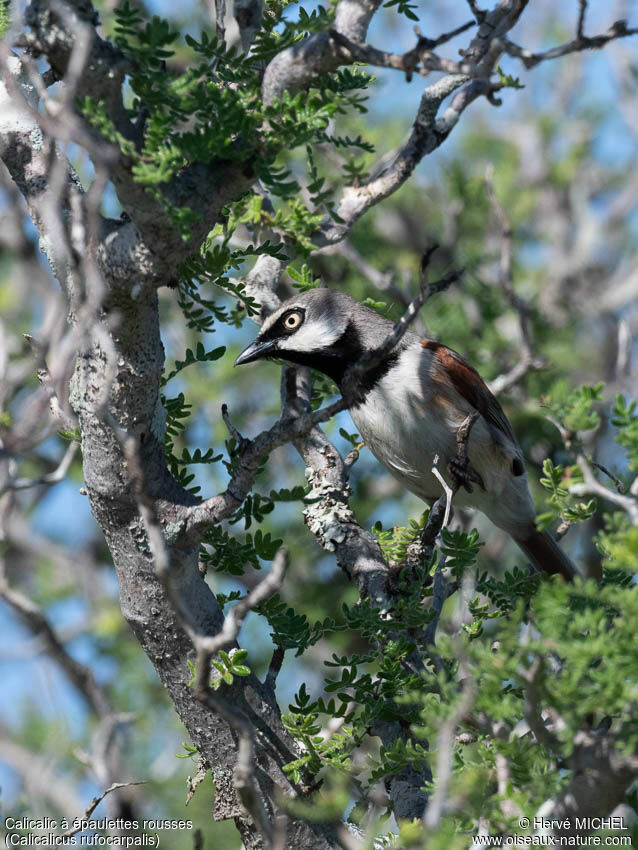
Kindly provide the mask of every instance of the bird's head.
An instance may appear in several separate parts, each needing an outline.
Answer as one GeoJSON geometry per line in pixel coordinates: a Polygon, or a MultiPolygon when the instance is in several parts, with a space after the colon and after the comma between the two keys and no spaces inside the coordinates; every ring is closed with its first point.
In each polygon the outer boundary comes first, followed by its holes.
{"type": "Polygon", "coordinates": [[[285,301],[280,308],[266,319],[256,339],[237,358],[235,366],[269,357],[277,357],[297,364],[309,366],[325,373],[339,384],[346,369],[360,358],[364,351],[378,344],[385,336],[389,322],[345,293],[326,289],[314,289],[285,301]]]}

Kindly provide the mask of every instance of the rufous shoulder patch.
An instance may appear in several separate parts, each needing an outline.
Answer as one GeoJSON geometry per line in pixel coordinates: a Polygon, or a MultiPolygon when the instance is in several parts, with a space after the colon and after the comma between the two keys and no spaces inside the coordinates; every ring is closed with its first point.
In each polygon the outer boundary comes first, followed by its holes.
{"type": "Polygon", "coordinates": [[[423,349],[429,349],[435,351],[442,346],[440,343],[425,338],[420,340],[420,344],[423,349]]]}
{"type": "Polygon", "coordinates": [[[516,445],[516,439],[511,426],[500,405],[478,373],[461,355],[440,343],[427,339],[421,339],[420,344],[423,349],[431,351],[438,368],[432,376],[437,383],[450,385],[491,424],[503,433],[516,445]]]}

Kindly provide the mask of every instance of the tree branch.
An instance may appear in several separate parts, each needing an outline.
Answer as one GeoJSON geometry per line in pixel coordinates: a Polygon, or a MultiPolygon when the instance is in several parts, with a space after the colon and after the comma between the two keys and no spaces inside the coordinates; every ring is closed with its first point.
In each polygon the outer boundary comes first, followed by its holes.
{"type": "Polygon", "coordinates": [[[615,490],[611,490],[599,482],[592,472],[590,464],[583,453],[577,453],[577,463],[583,475],[583,484],[573,484],[569,491],[578,495],[591,494],[617,505],[627,513],[633,525],[638,525],[638,499],[631,492],[625,495],[615,490]]]}
{"type": "Polygon", "coordinates": [[[490,85],[482,80],[475,80],[455,96],[451,104],[440,118],[435,118],[442,101],[469,80],[468,76],[450,75],[429,86],[423,93],[412,131],[407,141],[397,152],[394,158],[377,176],[373,176],[363,185],[345,187],[337,209],[337,218],[325,221],[313,238],[314,244],[319,248],[338,242],[345,238],[357,220],[369,209],[396,191],[410,176],[421,159],[441,145],[458,121],[463,111],[479,96],[489,90],[490,85]]]}
{"type": "Polygon", "coordinates": [[[535,53],[528,49],[520,46],[507,39],[504,42],[504,49],[506,53],[521,60],[527,69],[531,69],[542,62],[585,50],[600,49],[611,41],[621,38],[629,37],[638,34],[638,28],[629,28],[626,21],[622,20],[617,21],[604,33],[594,36],[584,36],[581,29],[584,24],[584,9],[581,5],[581,16],[579,16],[578,32],[576,37],[571,41],[544,51],[535,53]]]}
{"type": "Polygon", "coordinates": [[[18,490],[27,489],[40,486],[50,486],[60,482],[65,478],[76,454],[79,447],[77,442],[71,440],[64,454],[56,468],[52,472],[44,474],[36,478],[16,478],[10,479],[0,487],[0,496],[9,490],[18,490]]]}
{"type": "MultiPolygon", "coordinates": [[[[147,784],[147,781],[138,781],[134,782],[117,782],[113,783],[103,791],[100,795],[93,797],[89,804],[86,808],[81,820],[88,820],[91,816],[99,804],[110,794],[121,789],[131,787],[147,784]]],[[[81,824],[77,827],[68,830],[61,834],[61,838],[68,838],[84,830],[81,824]]]]}
{"type": "Polygon", "coordinates": [[[422,36],[419,28],[415,27],[417,42],[415,47],[403,54],[388,53],[363,42],[354,42],[335,29],[330,29],[330,35],[344,50],[351,62],[360,62],[370,65],[391,68],[403,71],[406,75],[406,81],[410,81],[414,73],[424,76],[435,70],[451,74],[473,75],[474,67],[470,64],[442,58],[433,52],[433,48],[447,41],[475,25],[475,21],[470,21],[455,29],[446,33],[433,40],[422,36]]]}
{"type": "MultiPolygon", "coordinates": [[[[272,59],[265,70],[262,87],[262,96],[265,104],[269,105],[282,97],[285,90],[294,93],[312,81],[316,76],[336,70],[342,64],[349,64],[350,60],[327,31],[312,35],[307,39],[282,51],[272,59]]],[[[364,40],[371,20],[382,0],[340,0],[336,7],[334,25],[333,29],[352,41],[359,42],[364,40]]]]}

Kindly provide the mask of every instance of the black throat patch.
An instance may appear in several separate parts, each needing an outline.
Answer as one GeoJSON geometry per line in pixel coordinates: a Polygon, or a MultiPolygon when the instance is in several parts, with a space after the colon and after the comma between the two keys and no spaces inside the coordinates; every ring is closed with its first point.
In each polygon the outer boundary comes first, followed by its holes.
{"type": "Polygon", "coordinates": [[[345,396],[350,408],[355,408],[364,402],[366,396],[397,362],[403,346],[399,345],[382,363],[365,373],[361,378],[355,390],[345,395],[343,383],[346,371],[362,357],[364,350],[360,335],[353,323],[349,322],[343,334],[329,347],[311,352],[278,351],[278,355],[295,364],[306,366],[324,373],[334,381],[345,396]]]}

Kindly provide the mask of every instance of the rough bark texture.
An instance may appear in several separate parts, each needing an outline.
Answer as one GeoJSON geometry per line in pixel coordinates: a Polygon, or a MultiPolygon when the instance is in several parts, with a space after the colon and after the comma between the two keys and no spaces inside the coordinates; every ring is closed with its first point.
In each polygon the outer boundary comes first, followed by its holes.
{"type": "MultiPolygon", "coordinates": [[[[257,835],[223,778],[233,770],[237,756],[235,737],[226,723],[200,702],[189,682],[191,674],[186,660],[194,660],[194,650],[158,578],[146,532],[132,488],[121,445],[100,410],[101,393],[108,376],[107,358],[96,339],[79,357],[72,383],[71,401],[81,423],[85,482],[94,515],[104,532],[118,577],[122,612],[148,656],[195,745],[218,780],[217,816],[236,817],[247,847],[260,847],[257,835]]],[[[156,292],[148,287],[135,299],[120,295],[104,314],[105,321],[116,312],[118,316],[112,337],[118,353],[117,372],[112,384],[109,407],[111,416],[126,433],[139,441],[147,494],[160,504],[161,520],[169,551],[172,582],[200,635],[218,634],[224,620],[215,597],[198,569],[198,544],[174,544],[184,523],[180,508],[195,505],[196,499],[180,488],[169,474],[164,459],[162,410],[159,395],[164,356],[159,330],[156,292]]],[[[275,699],[253,675],[230,688],[226,698],[253,720],[258,737],[257,766],[261,789],[273,810],[275,794],[293,791],[280,766],[296,757],[296,744],[283,729],[275,699]]],[[[289,847],[298,842],[303,846],[321,848],[328,846],[321,828],[291,819],[289,825],[289,847]]]]}

